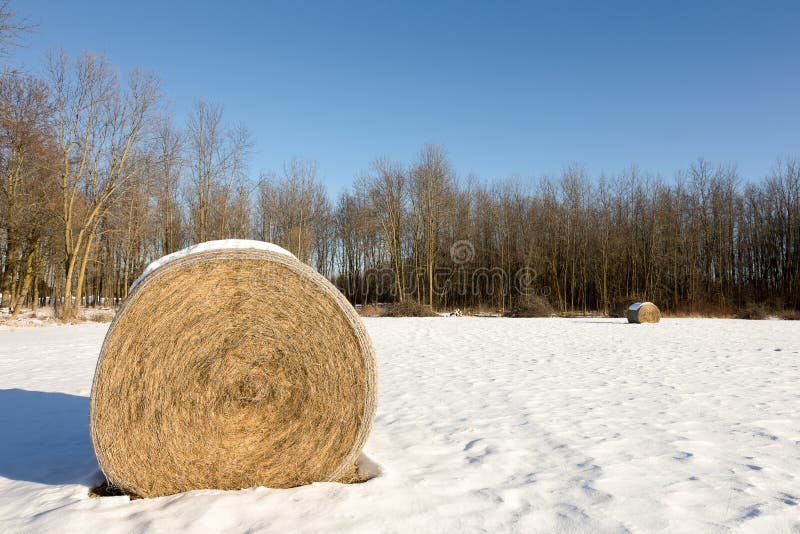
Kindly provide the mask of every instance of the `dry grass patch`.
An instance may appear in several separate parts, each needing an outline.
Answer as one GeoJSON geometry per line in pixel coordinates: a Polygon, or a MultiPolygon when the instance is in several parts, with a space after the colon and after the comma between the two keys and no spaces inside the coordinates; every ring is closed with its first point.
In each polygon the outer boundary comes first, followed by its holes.
{"type": "Polygon", "coordinates": [[[393,303],[385,305],[384,317],[433,317],[438,316],[432,309],[430,306],[417,303],[413,301],[406,301],[402,303],[393,303]]]}

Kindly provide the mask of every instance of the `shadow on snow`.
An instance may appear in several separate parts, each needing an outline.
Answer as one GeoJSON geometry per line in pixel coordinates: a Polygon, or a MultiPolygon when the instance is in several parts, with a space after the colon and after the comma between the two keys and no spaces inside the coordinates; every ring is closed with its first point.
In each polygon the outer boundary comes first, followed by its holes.
{"type": "Polygon", "coordinates": [[[10,479],[55,485],[64,484],[93,484],[99,476],[99,469],[89,436],[89,398],[67,394],[16,389],[0,389],[0,476],[10,479]]]}

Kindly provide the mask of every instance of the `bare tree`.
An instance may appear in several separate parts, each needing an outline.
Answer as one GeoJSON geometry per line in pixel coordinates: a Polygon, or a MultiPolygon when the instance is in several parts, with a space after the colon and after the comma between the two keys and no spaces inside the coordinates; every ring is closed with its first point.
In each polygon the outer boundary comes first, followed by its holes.
{"type": "Polygon", "coordinates": [[[130,180],[140,176],[141,166],[132,156],[145,140],[160,97],[158,80],[153,76],[140,71],[131,72],[127,87],[123,90],[106,59],[86,53],[73,64],[63,52],[51,56],[50,69],[56,107],[56,138],[61,160],[59,168],[63,202],[62,219],[64,234],[65,265],[63,314],[68,316],[75,312],[72,299],[74,286],[76,303],[80,303],[85,271],[97,229],[104,216],[114,204],[116,193],[130,180]]]}
{"type": "Polygon", "coordinates": [[[449,208],[448,203],[454,182],[449,163],[443,148],[435,145],[426,145],[420,153],[419,161],[411,173],[413,187],[412,208],[416,222],[421,230],[417,246],[423,247],[416,252],[424,268],[424,274],[427,280],[427,299],[430,306],[434,304],[434,280],[437,255],[439,251],[440,226],[444,216],[449,208]]]}
{"type": "Polygon", "coordinates": [[[48,218],[53,184],[51,166],[54,154],[50,137],[49,124],[53,110],[45,83],[35,77],[14,72],[9,72],[0,76],[0,168],[4,178],[0,183],[0,302],[9,305],[17,314],[19,310],[17,303],[25,300],[32,284],[42,241],[46,233],[45,225],[48,218]]]}
{"type": "Polygon", "coordinates": [[[180,248],[183,243],[182,228],[181,205],[179,195],[179,187],[185,162],[183,153],[185,139],[182,132],[173,127],[169,119],[165,118],[159,126],[155,140],[155,167],[151,176],[157,198],[157,216],[160,233],[160,254],[168,254],[180,248]]]}
{"type": "Polygon", "coordinates": [[[223,123],[223,109],[221,105],[209,104],[203,101],[198,101],[189,116],[187,123],[187,144],[191,183],[189,189],[190,219],[194,240],[198,242],[224,238],[229,216],[227,212],[233,191],[242,183],[245,168],[244,161],[252,143],[249,131],[243,127],[229,129],[223,123]]]}
{"type": "Polygon", "coordinates": [[[316,163],[295,158],[284,165],[282,175],[263,174],[259,185],[260,197],[259,203],[261,234],[282,245],[303,261],[310,261],[315,242],[316,233],[324,217],[329,211],[329,205],[323,186],[319,180],[316,163]]]}
{"type": "Polygon", "coordinates": [[[28,34],[33,28],[29,22],[23,19],[18,18],[11,7],[11,0],[0,0],[0,56],[6,56],[10,49],[18,46],[24,35],[28,34]]]}
{"type": "Polygon", "coordinates": [[[399,301],[403,302],[405,295],[405,266],[402,255],[403,251],[404,227],[407,216],[408,181],[405,172],[399,164],[393,162],[387,157],[380,157],[373,162],[372,167],[373,173],[367,177],[371,202],[384,234],[387,248],[395,278],[395,292],[399,301]]]}

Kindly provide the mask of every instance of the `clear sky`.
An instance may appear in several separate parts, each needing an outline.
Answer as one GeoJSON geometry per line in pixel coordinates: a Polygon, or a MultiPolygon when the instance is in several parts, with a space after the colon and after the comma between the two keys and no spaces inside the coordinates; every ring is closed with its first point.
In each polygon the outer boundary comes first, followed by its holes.
{"type": "Polygon", "coordinates": [[[26,47],[13,53],[15,61],[34,71],[41,70],[47,50],[58,46],[74,54],[86,49],[103,53],[124,71],[139,65],[159,72],[177,118],[182,122],[196,98],[223,104],[228,121],[248,125],[257,142],[250,166],[252,173],[278,168],[293,155],[316,160],[329,189],[336,194],[381,153],[409,163],[425,142],[444,144],[460,177],[472,171],[483,179],[554,174],[573,164],[582,165],[593,174],[616,173],[633,163],[669,178],[700,156],[717,163],[737,163],[744,178],[763,178],[778,158],[800,156],[800,1],[702,1],[402,2],[219,1],[15,0],[12,8],[39,26],[26,47]]]}

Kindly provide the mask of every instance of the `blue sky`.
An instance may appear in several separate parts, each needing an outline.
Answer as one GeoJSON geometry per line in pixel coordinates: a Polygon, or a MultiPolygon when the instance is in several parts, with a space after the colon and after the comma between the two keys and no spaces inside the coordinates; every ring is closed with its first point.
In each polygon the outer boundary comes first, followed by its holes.
{"type": "Polygon", "coordinates": [[[594,175],[604,172],[613,174],[634,163],[668,178],[701,156],[716,163],[737,163],[744,178],[763,178],[779,157],[798,157],[800,147],[800,2],[679,1],[491,2],[318,2],[47,0],[15,0],[13,8],[39,26],[26,47],[14,52],[13,60],[34,71],[42,69],[47,50],[58,46],[74,54],[86,49],[106,54],[123,72],[139,65],[159,72],[179,123],[197,98],[224,104],[228,122],[246,124],[257,142],[250,163],[251,173],[277,168],[294,155],[316,160],[329,189],[336,194],[379,155],[387,154],[405,163],[413,160],[424,142],[444,144],[460,177],[474,171],[482,179],[555,174],[570,165],[582,165],[594,175]]]}

